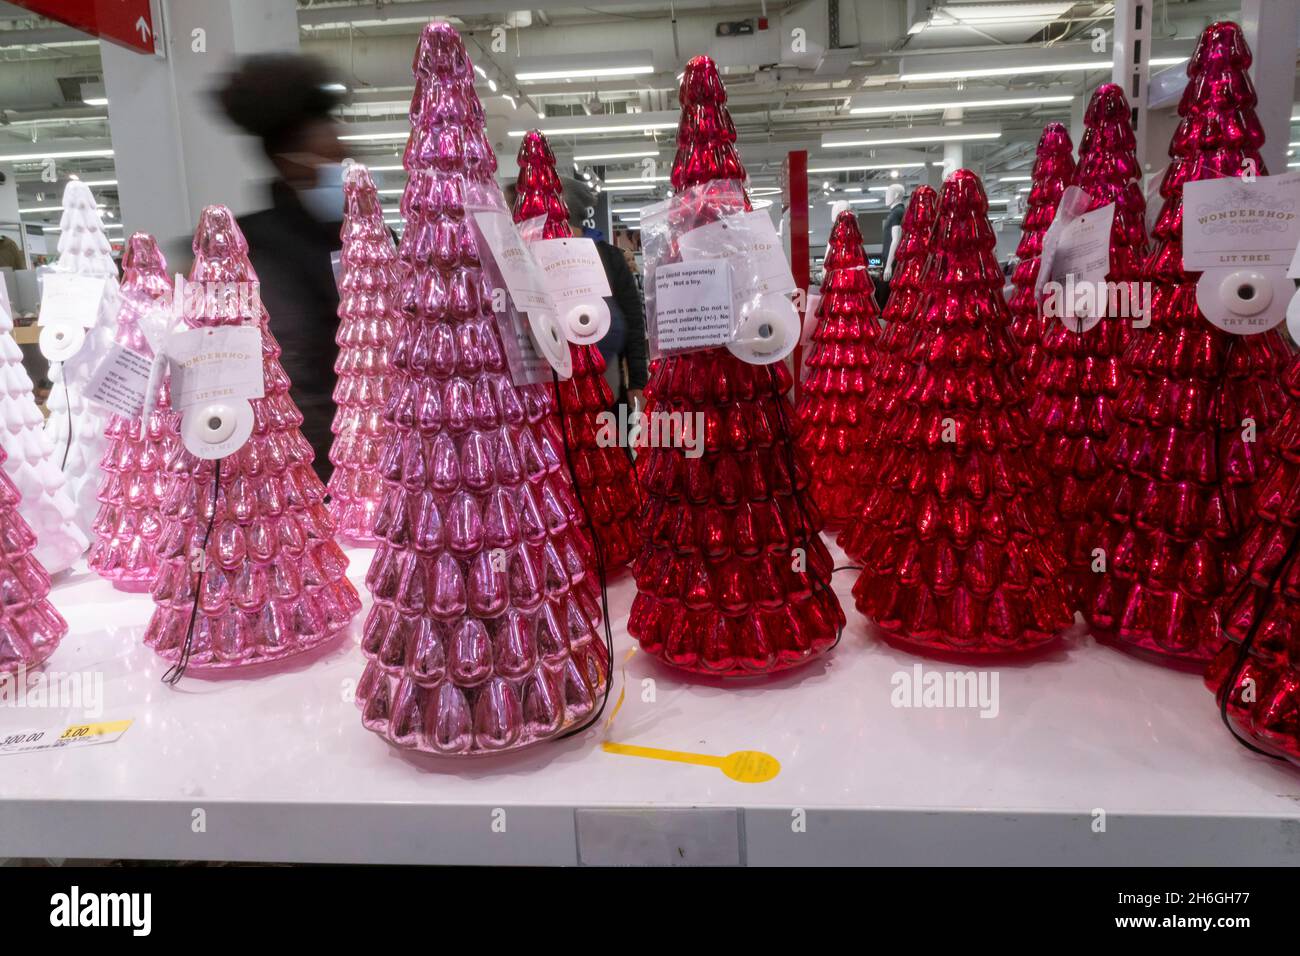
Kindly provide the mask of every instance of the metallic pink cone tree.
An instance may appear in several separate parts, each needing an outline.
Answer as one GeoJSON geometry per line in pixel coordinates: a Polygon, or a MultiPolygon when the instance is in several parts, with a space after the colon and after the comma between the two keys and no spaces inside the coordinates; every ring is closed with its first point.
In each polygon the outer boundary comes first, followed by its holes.
{"type": "MultiPolygon", "coordinates": [[[[722,348],[666,356],[656,363],[646,391],[649,415],[666,412],[704,421],[702,454],[689,456],[683,447],[651,447],[640,454],[636,468],[646,504],[644,548],[635,565],[637,591],[627,628],[646,652],[674,667],[698,674],[733,677],[772,673],[803,664],[832,648],[845,617],[829,585],[832,561],[819,536],[820,516],[807,491],[809,479],[794,442],[792,409],[786,395],[794,382],[784,363],[752,366],[722,348]]],[[[726,106],[726,94],[714,61],[699,55],[688,62],[680,85],[681,118],[671,182],[676,193],[716,180],[744,181],[745,172],[735,148],[736,132],[726,106]]],[[[728,213],[707,200],[703,209],[678,208],[683,227],[728,213]]]]}
{"type": "Polygon", "coordinates": [[[1171,162],[1159,187],[1164,203],[1151,235],[1154,243],[1141,277],[1151,283],[1150,328],[1131,330],[1121,363],[1122,388],[1115,406],[1115,425],[1102,453],[1103,471],[1094,488],[1096,521],[1092,544],[1106,555],[1106,572],[1094,574],[1084,612],[1098,637],[1166,664],[1203,667],[1223,644],[1220,609],[1226,563],[1253,509],[1258,486],[1268,468],[1270,430],[1288,404],[1279,382],[1291,352],[1278,330],[1243,337],[1219,330],[1201,313],[1196,300],[1198,273],[1184,271],[1182,259],[1183,186],[1188,181],[1266,173],[1259,151],[1265,137],[1255,111],[1256,95],[1248,73],[1252,56],[1237,24],[1222,21],[1206,28],[1188,65],[1188,83],[1179,106],[1180,121],[1170,145],[1171,162]]]}
{"type": "Polygon", "coordinates": [[[22,499],[22,514],[36,537],[34,557],[52,575],[72,566],[87,547],[87,539],[76,522],[75,506],[67,490],[61,466],[62,448],[56,451],[45,428],[45,417],[36,405],[32,382],[23,365],[22,350],[13,337],[13,321],[6,309],[0,304],[0,446],[7,454],[2,467],[22,499]]]}
{"type": "MultiPolygon", "coordinates": [[[[122,591],[147,591],[157,576],[156,544],[161,530],[160,509],[165,488],[165,439],[176,429],[175,416],[168,408],[166,383],[162,384],[147,421],[113,414],[106,428],[107,447],[101,465],[103,480],[97,495],[101,506],[93,526],[95,538],[87,559],[90,567],[122,591]]],[[[137,232],[127,239],[123,260],[123,276],[116,334],[118,343],[146,355],[154,354],[141,323],[155,306],[169,306],[173,287],[164,258],[152,236],[137,232]]]]}
{"type": "MultiPolygon", "coordinates": [[[[640,548],[639,499],[630,455],[621,445],[603,445],[597,440],[602,428],[597,417],[613,409],[614,397],[605,377],[606,364],[597,346],[569,344],[573,367],[571,378],[560,381],[556,408],[571,457],[582,504],[586,507],[593,533],[600,544],[606,571],[613,571],[628,564],[640,548]]],[[[571,233],[562,186],[555,168],[555,158],[543,134],[535,130],[525,134],[518,155],[517,193],[513,214],[517,223],[545,215],[542,237],[546,239],[567,238],[571,233]]]]}
{"type": "Polygon", "coordinates": [[[388,437],[378,467],[385,489],[375,523],[378,546],[366,580],[375,601],[365,624],[361,647],[368,661],[357,692],[364,725],[397,747],[439,755],[477,755],[518,749],[565,735],[593,717],[608,686],[610,661],[599,631],[602,619],[594,553],[571,488],[548,387],[513,385],[493,306],[493,293],[472,223],[472,206],[509,213],[494,177],[497,162],[486,137],[483,109],[474,91],[474,72],[462,41],[446,22],[425,27],[414,61],[415,89],[411,109],[412,132],[403,159],[410,176],[401,205],[408,224],[398,251],[405,268],[390,362],[391,394],[384,414],[388,437]]]}
{"type": "Polygon", "coordinates": [[[351,164],[344,175],[345,207],[339,277],[339,324],[336,340],[339,350],[335,365],[337,380],[333,395],[337,409],[332,425],[334,437],[329,456],[334,467],[328,484],[331,511],[341,537],[361,544],[374,542],[373,525],[383,487],[377,471],[383,440],[382,412],[387,399],[391,380],[386,367],[387,348],[392,338],[400,274],[396,250],[385,222],[376,186],[365,165],[351,164]]]}
{"type": "Polygon", "coordinates": [[[879,312],[856,217],[850,209],[839,214],[829,235],[817,322],[806,363],[809,373],[801,389],[797,413],[798,442],[812,477],[810,493],[830,528],[842,527],[853,515],[872,429],[866,396],[873,383],[873,361],[880,332],[879,312]]]}
{"type": "Polygon", "coordinates": [[[1102,467],[1100,453],[1114,426],[1114,406],[1122,389],[1121,356],[1131,325],[1142,320],[1134,308],[1139,304],[1137,284],[1147,252],[1146,212],[1129,104],[1120,86],[1105,83],[1095,91],[1087,107],[1079,160],[1072,183],[1090,195],[1089,211],[1114,203],[1107,281],[1116,292],[1113,311],[1109,294],[1100,300],[1104,306],[1097,324],[1085,330],[1082,318],[1044,316],[1037,359],[1027,371],[1030,424],[1037,437],[1036,455],[1049,472],[1049,488],[1062,529],[1072,607],[1080,607],[1092,582],[1094,557],[1089,526],[1093,518],[1090,494],[1102,467]]]}
{"type": "Polygon", "coordinates": [[[1050,123],[1045,126],[1038,142],[1020,240],[1016,250],[1017,264],[1012,277],[1013,291],[1007,305],[1012,317],[1011,333],[1021,351],[1015,367],[1021,379],[1036,374],[1037,358],[1044,325],[1035,291],[1040,265],[1044,237],[1053,221],[1062,195],[1073,179],[1075,164],[1072,153],[1073,145],[1065,126],[1059,123],[1050,123]]]}
{"type": "MultiPolygon", "coordinates": [[[[33,553],[36,543],[35,535],[23,519],[19,491],[0,467],[0,675],[41,664],[56,648],[69,629],[65,621],[49,601],[50,576],[33,553]]],[[[0,447],[0,466],[6,457],[4,449],[0,447]]]]}
{"type": "Polygon", "coordinates": [[[324,502],[325,489],[312,467],[313,450],[300,431],[302,416],[289,397],[289,381],[278,360],[280,349],[270,332],[245,241],[228,208],[211,205],[202,212],[193,245],[195,257],[189,281],[206,291],[197,314],[184,317],[190,329],[254,324],[261,329],[264,397],[250,399],[254,420],[252,435],[242,447],[220,460],[201,459],[186,448],[174,430],[167,440],[166,488],[160,512],[163,522],[158,544],[159,572],[151,591],[156,607],[145,633],[145,642],[162,657],[191,671],[218,670],[280,660],[320,646],[348,625],[360,609],[360,598],[346,577],[347,559],[334,539],[334,526],[324,502]]]}

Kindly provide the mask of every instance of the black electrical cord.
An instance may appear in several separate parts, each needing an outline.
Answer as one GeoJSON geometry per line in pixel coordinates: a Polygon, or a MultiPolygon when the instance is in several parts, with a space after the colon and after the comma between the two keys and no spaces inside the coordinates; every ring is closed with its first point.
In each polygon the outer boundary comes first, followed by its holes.
{"type": "Polygon", "coordinates": [[[72,443],[74,422],[69,391],[66,376],[66,363],[60,363],[60,378],[64,388],[68,423],[68,432],[60,470],[65,471],[72,443]]]}
{"type": "Polygon", "coordinates": [[[214,527],[220,488],[221,459],[216,459],[214,465],[213,489],[210,512],[202,541],[200,561],[195,586],[195,595],[189,618],[185,639],[178,660],[163,674],[162,681],[173,687],[183,677],[191,655],[194,630],[199,611],[203,579],[207,564],[207,546],[214,527]]]}
{"type": "Polygon", "coordinates": [[[614,678],[614,651],[608,599],[606,567],[603,546],[590,519],[590,515],[582,495],[572,457],[560,381],[557,373],[552,368],[552,378],[566,462],[571,479],[575,496],[580,507],[583,526],[591,538],[596,559],[600,590],[603,624],[607,655],[605,688],[600,705],[588,720],[560,735],[558,739],[563,739],[583,733],[599,721],[607,706],[614,678]]]}

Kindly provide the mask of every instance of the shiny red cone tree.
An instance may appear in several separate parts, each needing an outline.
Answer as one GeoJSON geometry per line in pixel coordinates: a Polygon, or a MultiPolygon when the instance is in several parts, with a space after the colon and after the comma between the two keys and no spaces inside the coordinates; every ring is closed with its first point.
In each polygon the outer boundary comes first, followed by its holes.
{"type": "Polygon", "coordinates": [[[864,569],[853,590],[858,608],[894,640],[927,652],[945,654],[1020,654],[1041,648],[1070,625],[1050,511],[1041,500],[1043,475],[1032,458],[1022,393],[1011,369],[1015,355],[985,193],[975,173],[958,169],[943,185],[918,322],[906,351],[916,367],[889,428],[881,485],[871,491],[861,518],[864,569]]]}
{"type": "Polygon", "coordinates": [[[813,480],[808,490],[830,528],[840,528],[851,518],[872,428],[867,406],[867,394],[873,383],[873,356],[881,331],[873,284],[868,274],[863,242],[854,213],[847,209],[838,215],[828,240],[821,300],[806,365],[810,371],[801,388],[797,414],[798,444],[813,480]]]}
{"type": "Polygon", "coordinates": [[[1269,439],[1276,458],[1259,491],[1256,511],[1240,545],[1226,565],[1226,595],[1223,605],[1223,625],[1228,639],[1206,671],[1206,680],[1236,735],[1252,746],[1300,764],[1300,360],[1293,360],[1284,381],[1291,402],[1269,439]]]}
{"type": "MultiPolygon", "coordinates": [[[[597,346],[569,344],[573,367],[572,377],[559,383],[556,407],[581,497],[608,572],[626,566],[640,549],[640,502],[631,459],[627,449],[617,444],[601,444],[601,416],[610,414],[615,400],[605,377],[606,364],[597,346]]],[[[555,158],[543,134],[536,130],[526,133],[517,156],[519,171],[513,216],[518,223],[545,215],[542,239],[566,238],[572,235],[560,180],[555,167],[555,158]]]]}
{"type": "Polygon", "coordinates": [[[373,525],[383,488],[377,469],[384,436],[383,412],[391,381],[386,365],[387,350],[393,334],[395,303],[400,281],[397,252],[383,217],[378,191],[365,165],[351,164],[345,173],[345,204],[339,271],[339,326],[335,337],[339,350],[335,363],[337,378],[333,394],[337,409],[332,425],[334,437],[329,454],[333,466],[328,485],[331,512],[336,522],[340,538],[367,544],[374,542],[373,525]]]}
{"type": "MultiPolygon", "coordinates": [[[[798,665],[831,648],[845,619],[828,583],[833,562],[818,536],[819,514],[807,494],[808,478],[792,436],[793,413],[786,394],[794,383],[783,363],[751,366],[721,348],[665,357],[656,363],[647,389],[648,413],[670,412],[703,422],[703,453],[689,456],[683,447],[652,447],[641,452],[636,466],[646,504],[646,544],[635,565],[637,589],[628,627],[646,652],[679,669],[706,675],[740,676],[770,673],[798,665]]],[[[702,55],[687,63],[679,93],[682,111],[671,181],[676,193],[715,180],[743,181],[745,173],[734,147],[736,132],[725,105],[726,97],[715,63],[702,55]]],[[[688,212],[696,223],[711,213],[706,208],[688,212]]]]}
{"type": "Polygon", "coordinates": [[[1072,153],[1073,146],[1066,127],[1059,123],[1050,123],[1045,126],[1038,142],[1020,240],[1016,251],[1017,263],[1012,278],[1013,293],[1007,303],[1012,317],[1012,335],[1020,350],[1015,368],[1022,379],[1037,373],[1037,360],[1044,324],[1035,292],[1044,238],[1055,217],[1061,196],[1074,177],[1075,163],[1072,153]]]}
{"type": "Polygon", "coordinates": [[[1100,453],[1113,427],[1115,403],[1121,388],[1120,358],[1132,323],[1143,319],[1132,308],[1138,301],[1138,282],[1147,252],[1145,205],[1128,102],[1119,86],[1105,83],[1095,91],[1086,110],[1080,158],[1072,183],[1092,197],[1088,210],[1115,204],[1110,240],[1110,265],[1100,322],[1083,332],[1086,323],[1077,318],[1043,315],[1041,343],[1034,366],[1028,370],[1029,420],[1037,439],[1036,456],[1046,466],[1050,479],[1049,491],[1061,526],[1072,606],[1081,606],[1093,573],[1089,526],[1092,519],[1090,493],[1102,469],[1100,453]]]}
{"type": "MultiPolygon", "coordinates": [[[[176,430],[175,415],[168,409],[167,390],[163,384],[147,421],[114,414],[106,427],[107,446],[100,466],[104,476],[97,495],[101,506],[92,527],[95,537],[88,555],[88,565],[120,590],[136,592],[149,590],[159,570],[156,549],[162,525],[160,509],[167,482],[164,467],[166,438],[176,430]]],[[[121,303],[117,318],[117,342],[146,355],[154,355],[142,325],[151,309],[170,306],[173,285],[163,256],[153,236],[137,232],[128,238],[123,259],[123,276],[120,289],[121,303]]]]}
{"type": "Polygon", "coordinates": [[[1102,454],[1104,470],[1094,490],[1097,517],[1092,544],[1105,561],[1106,572],[1094,575],[1085,611],[1095,635],[1168,664],[1203,665],[1219,650],[1223,640],[1217,604],[1223,589],[1225,563],[1253,509],[1255,494],[1267,466],[1267,437],[1287,401],[1278,383],[1290,351],[1277,330],[1249,336],[1230,335],[1211,325],[1196,305],[1197,273],[1183,270],[1181,238],[1183,186],[1186,182],[1265,171],[1258,151],[1264,135],[1255,112],[1256,96],[1248,74],[1251,55],[1237,24],[1222,22],[1206,28],[1188,65],[1189,82],[1179,107],[1180,122],[1169,149],[1172,160],[1159,187],[1164,204],[1152,234],[1154,246],[1142,274],[1151,283],[1150,328],[1132,330],[1121,364],[1122,385],[1114,428],[1102,454]]]}
{"type": "Polygon", "coordinates": [[[860,560],[866,527],[858,520],[870,492],[880,481],[884,458],[890,450],[883,439],[886,427],[898,414],[902,393],[910,380],[913,368],[911,356],[907,352],[915,332],[923,290],[922,279],[929,256],[937,210],[938,195],[930,186],[920,185],[913,193],[905,212],[889,297],[883,311],[884,329],[876,339],[872,367],[873,381],[866,398],[871,424],[868,430],[868,444],[860,471],[851,516],[836,542],[855,560],[860,560]]]}
{"type": "Polygon", "coordinates": [[[334,540],[334,526],[324,503],[325,489],[312,467],[313,449],[300,432],[302,417],[289,395],[290,382],[279,362],[280,348],[271,333],[244,238],[229,208],[211,205],[202,212],[193,243],[195,258],[188,281],[204,290],[203,303],[184,323],[191,328],[255,325],[261,329],[264,397],[249,399],[254,420],[252,434],[242,447],[222,459],[204,461],[187,449],[174,431],[166,441],[166,489],[160,511],[163,522],[158,545],[159,571],[151,590],[156,607],[143,638],[164,659],[193,671],[229,669],[285,659],[324,644],[349,624],[362,605],[346,574],[348,560],[334,540]]]}
{"type": "Polygon", "coordinates": [[[398,250],[404,266],[395,334],[389,356],[393,388],[384,414],[388,437],[378,466],[385,489],[375,523],[378,546],[366,580],[374,600],[361,640],[367,663],[357,693],[365,726],[396,746],[438,755],[474,755],[517,749],[559,737],[590,720],[606,689],[610,660],[597,632],[602,622],[595,556],[571,488],[547,387],[513,385],[493,307],[493,297],[467,207],[486,206],[506,214],[469,57],[454,27],[438,21],[425,27],[415,56],[412,131],[403,159],[409,176],[401,207],[408,223],[398,250]]]}

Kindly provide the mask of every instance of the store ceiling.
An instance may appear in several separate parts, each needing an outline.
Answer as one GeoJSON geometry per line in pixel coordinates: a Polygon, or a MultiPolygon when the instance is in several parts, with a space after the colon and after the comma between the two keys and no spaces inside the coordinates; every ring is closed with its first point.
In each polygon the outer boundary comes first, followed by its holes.
{"type": "MultiPolygon", "coordinates": [[[[996,136],[965,142],[965,164],[984,174],[1003,210],[1023,185],[1000,177],[1027,173],[1040,127],[1050,119],[1070,123],[1071,110],[1110,74],[1107,68],[1050,71],[1052,65],[1108,60],[1090,48],[1095,29],[1109,29],[1114,4],[1095,0],[1012,0],[1000,3],[930,0],[813,0],[763,3],[693,0],[671,4],[605,0],[586,7],[551,3],[527,9],[499,0],[298,2],[301,47],[331,62],[353,94],[343,113],[356,157],[380,166],[397,164],[393,140],[366,137],[403,127],[411,90],[410,62],[418,31],[434,15],[450,19],[462,30],[480,72],[479,87],[504,175],[511,174],[518,132],[536,125],[588,131],[551,137],[560,158],[655,152],[605,161],[617,208],[632,209],[664,194],[671,159],[677,76],[689,56],[708,52],[723,68],[743,158],[755,185],[770,191],[778,184],[781,162],[790,149],[807,148],[814,170],[913,160],[894,168],[854,169],[814,174],[814,206],[848,198],[868,212],[881,193],[870,189],[894,176],[914,182],[943,157],[941,144],[914,143],[869,147],[823,147],[823,139],[862,139],[848,134],[957,122],[998,131],[996,136]],[[906,79],[915,76],[1024,66],[1012,74],[976,78],[906,79]],[[975,102],[959,122],[935,106],[975,102]],[[1049,48],[1049,72],[1029,72],[1049,48]],[[606,72],[620,65],[637,70],[626,75],[575,75],[606,72]],[[666,121],[646,133],[637,124],[652,119],[666,121]]],[[[103,103],[98,42],[0,2],[0,155],[29,151],[33,142],[56,140],[68,152],[101,148],[109,142],[108,110],[103,103]]],[[[1236,15],[1238,4],[1221,0],[1156,0],[1154,57],[1171,61],[1185,57],[1201,28],[1212,20],[1236,15]]],[[[61,168],[96,183],[109,216],[118,216],[111,156],[63,159],[61,168]]],[[[39,166],[19,169],[21,208],[38,210],[57,205],[59,186],[41,181],[39,166]]],[[[53,222],[58,213],[35,211],[23,217],[53,222]]],[[[387,185],[401,185],[401,171],[390,171],[387,185]]]]}

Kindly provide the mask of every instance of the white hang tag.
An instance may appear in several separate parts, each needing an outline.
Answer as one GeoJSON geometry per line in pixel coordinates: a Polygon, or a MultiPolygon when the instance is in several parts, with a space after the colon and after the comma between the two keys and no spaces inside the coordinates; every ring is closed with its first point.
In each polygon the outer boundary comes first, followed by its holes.
{"type": "Polygon", "coordinates": [[[1258,177],[1251,181],[1233,177],[1187,182],[1183,189],[1182,245],[1184,270],[1193,271],[1220,268],[1288,267],[1300,242],[1300,172],[1258,177]]]}
{"type": "MultiPolygon", "coordinates": [[[[1050,316],[1057,318],[1071,331],[1079,333],[1088,331],[1100,321],[1108,301],[1108,296],[1104,294],[1106,277],[1110,269],[1110,240],[1116,205],[1111,203],[1072,219],[1065,223],[1059,233],[1048,273],[1043,284],[1043,306],[1050,316]]],[[[1040,279],[1044,275],[1040,264],[1040,279]]]]}
{"type": "Polygon", "coordinates": [[[767,213],[761,209],[727,217],[691,230],[678,237],[678,247],[683,261],[688,262],[735,256],[744,266],[736,269],[735,294],[746,299],[753,294],[793,293],[797,287],[780,239],[767,213]]]}
{"type": "Polygon", "coordinates": [[[530,245],[542,271],[548,291],[554,303],[568,341],[581,345],[592,345],[602,340],[609,330],[611,317],[605,298],[611,294],[603,263],[593,239],[573,237],[538,241],[530,245]]]}
{"type": "Polygon", "coordinates": [[[43,326],[63,324],[89,328],[96,323],[105,291],[105,281],[103,277],[87,276],[70,273],[49,272],[45,274],[42,285],[40,309],[38,323],[43,326]]]}
{"type": "Polygon", "coordinates": [[[156,355],[163,349],[163,344],[171,330],[174,323],[174,316],[170,306],[163,304],[157,304],[145,312],[138,320],[138,325],[152,352],[156,355]]]}
{"type": "Polygon", "coordinates": [[[1056,253],[1064,230],[1068,224],[1087,212],[1092,203],[1092,198],[1086,191],[1077,186],[1068,186],[1058,202],[1053,220],[1044,236],[1039,259],[1040,266],[1035,285],[1035,299],[1041,297],[1043,288],[1053,271],[1056,253]]]}
{"type": "Polygon", "coordinates": [[[342,266],[341,257],[342,255],[341,251],[335,251],[330,253],[330,258],[333,277],[335,282],[336,290],[341,292],[342,266]]]}
{"type": "Polygon", "coordinates": [[[121,344],[114,343],[93,373],[85,393],[88,399],[107,407],[117,414],[133,419],[140,415],[144,406],[154,364],[153,358],[121,344]]]}
{"type": "Polygon", "coordinates": [[[1286,318],[1288,305],[1295,292],[1294,283],[1280,266],[1266,267],[1216,268],[1204,270],[1197,282],[1196,293],[1198,307],[1210,323],[1228,333],[1240,335],[1258,334],[1274,328],[1286,318]]]}
{"type": "Polygon", "coordinates": [[[245,325],[192,329],[175,332],[168,337],[164,347],[170,367],[172,404],[175,409],[184,411],[199,404],[222,400],[236,401],[264,397],[261,330],[257,326],[245,325]]]}
{"type": "Polygon", "coordinates": [[[1289,279],[1300,279],[1300,246],[1298,246],[1294,254],[1286,274],[1289,279]]]}
{"type": "Polygon", "coordinates": [[[61,322],[41,328],[38,337],[39,352],[50,362],[67,362],[79,353],[86,340],[86,330],[78,325],[61,322]]]}
{"type": "Polygon", "coordinates": [[[254,420],[252,405],[245,399],[225,398],[198,404],[182,412],[180,427],[182,441],[187,450],[201,459],[210,460],[227,457],[243,446],[251,436],[254,420]]]}
{"type": "Polygon", "coordinates": [[[664,264],[655,269],[654,280],[656,311],[655,329],[657,340],[654,345],[661,352],[686,351],[727,345],[733,338],[733,306],[730,263],[726,260],[714,259],[701,261],[664,264]]]}

